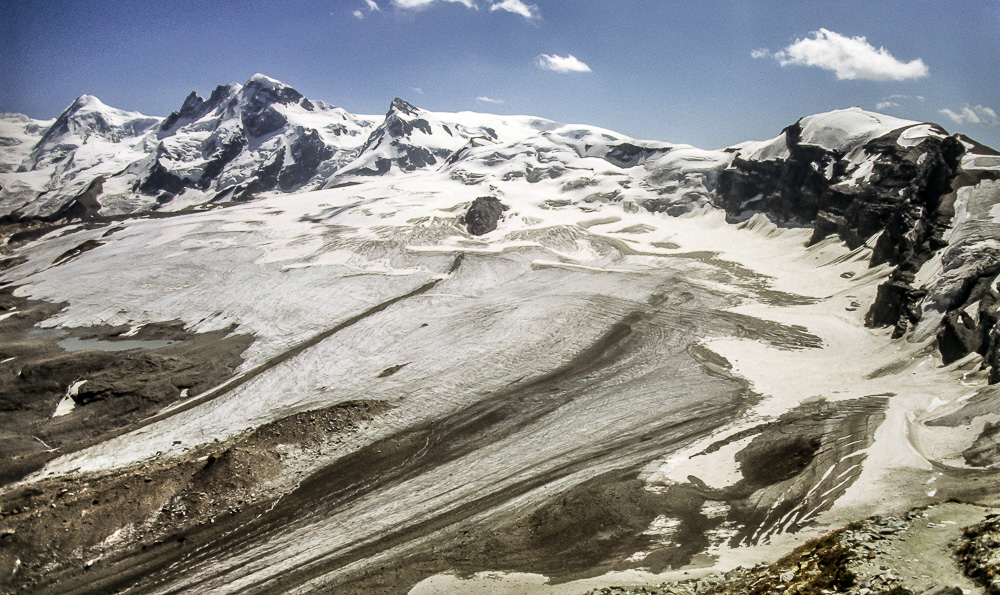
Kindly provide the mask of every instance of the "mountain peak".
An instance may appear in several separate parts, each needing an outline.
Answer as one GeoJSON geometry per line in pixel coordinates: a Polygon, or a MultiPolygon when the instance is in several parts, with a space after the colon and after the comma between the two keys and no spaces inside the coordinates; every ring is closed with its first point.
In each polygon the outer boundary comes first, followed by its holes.
{"type": "Polygon", "coordinates": [[[248,85],[253,84],[263,87],[270,88],[280,88],[287,87],[287,85],[276,79],[267,76],[261,73],[256,73],[251,76],[247,83],[248,85]]]}
{"type": "Polygon", "coordinates": [[[418,115],[419,109],[402,99],[397,97],[391,103],[389,112],[386,116],[390,115],[394,112],[399,112],[407,115],[414,116],[418,115]]]}
{"type": "Polygon", "coordinates": [[[299,102],[304,99],[303,95],[293,88],[273,78],[257,73],[249,79],[240,92],[244,98],[254,103],[265,104],[278,103],[286,105],[299,102]]]}
{"type": "Polygon", "coordinates": [[[101,111],[111,109],[94,95],[84,94],[75,99],[71,105],[67,109],[64,113],[73,114],[82,111],[101,111]]]}

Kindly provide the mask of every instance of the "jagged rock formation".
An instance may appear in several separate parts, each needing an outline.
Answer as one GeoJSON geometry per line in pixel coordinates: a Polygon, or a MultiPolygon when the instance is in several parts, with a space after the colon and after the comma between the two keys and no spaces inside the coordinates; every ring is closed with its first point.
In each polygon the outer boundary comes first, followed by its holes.
{"type": "Polygon", "coordinates": [[[89,184],[99,176],[104,178],[102,204],[107,215],[162,209],[174,210],[210,201],[250,199],[267,190],[294,191],[323,182],[344,163],[353,158],[375,122],[321,102],[309,100],[293,88],[262,75],[255,75],[243,86],[234,83],[218,86],[207,100],[191,92],[179,110],[162,119],[110,108],[89,95],[75,100],[37,140],[33,148],[2,184],[0,205],[11,204],[1,212],[8,220],[63,219],[70,202],[87,191],[89,184]]]}
{"type": "Polygon", "coordinates": [[[503,212],[509,208],[494,197],[478,197],[472,204],[466,214],[464,219],[472,235],[483,235],[497,229],[497,224],[503,212]]]}
{"type": "MultiPolygon", "coordinates": [[[[924,300],[929,290],[914,283],[921,268],[950,244],[944,237],[953,226],[958,191],[997,178],[997,170],[979,169],[963,158],[972,150],[984,150],[958,135],[950,136],[936,125],[875,118],[864,135],[830,134],[829,114],[805,118],[786,128],[776,140],[739,151],[731,166],[719,174],[715,203],[725,209],[733,221],[761,211],[781,224],[813,226],[813,243],[836,233],[853,249],[879,233],[871,258],[871,267],[886,263],[894,267],[889,279],[881,285],[865,319],[870,326],[893,326],[893,337],[901,337],[924,318],[924,300]],[[810,138],[802,138],[805,127],[810,138]]],[[[996,294],[987,290],[1000,267],[991,264],[961,277],[959,291],[946,302],[938,342],[946,364],[975,351],[984,355],[991,366],[1000,362],[995,341],[990,338],[997,321],[996,294]],[[976,320],[963,310],[971,304],[980,306],[976,320]]],[[[859,109],[849,117],[864,116],[859,109]]]]}

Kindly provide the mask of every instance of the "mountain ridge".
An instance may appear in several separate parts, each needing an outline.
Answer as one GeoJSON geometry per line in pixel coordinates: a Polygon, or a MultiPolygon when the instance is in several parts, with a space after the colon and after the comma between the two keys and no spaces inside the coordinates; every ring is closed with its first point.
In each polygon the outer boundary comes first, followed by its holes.
{"type": "Polygon", "coordinates": [[[922,337],[937,332],[945,362],[978,351],[996,371],[990,380],[1000,382],[1000,345],[997,304],[980,299],[978,287],[1000,264],[988,251],[969,266],[951,261],[949,281],[923,286],[915,281],[922,266],[953,253],[945,236],[952,228],[958,191],[1000,178],[994,151],[932,123],[917,122],[853,108],[805,116],[766,141],[748,141],[717,151],[632,138],[593,126],[567,125],[528,116],[430,112],[395,97],[381,122],[309,99],[289,85],[257,73],[244,84],[218,85],[207,99],[191,91],[178,110],[163,119],[111,108],[88,94],[77,98],[46,130],[30,119],[24,125],[40,136],[16,170],[0,174],[0,220],[10,223],[174,211],[248,201],[265,194],[298,192],[360,182],[375,177],[441,171],[464,184],[487,188],[490,196],[506,181],[564,180],[561,191],[578,196],[571,203],[634,201],[641,209],[678,216],[706,206],[723,209],[734,224],[761,212],[780,225],[813,227],[813,243],[835,233],[854,249],[877,235],[871,265],[890,264],[895,270],[868,309],[868,325],[893,327],[895,337],[914,329],[922,337]],[[615,169],[642,168],[641,192],[628,192],[632,182],[622,179],[598,192],[598,179],[614,180],[615,169]],[[595,168],[574,167],[575,160],[596,158],[610,166],[603,179],[595,168]],[[980,309],[974,317],[964,312],[972,305],[980,309]]]}

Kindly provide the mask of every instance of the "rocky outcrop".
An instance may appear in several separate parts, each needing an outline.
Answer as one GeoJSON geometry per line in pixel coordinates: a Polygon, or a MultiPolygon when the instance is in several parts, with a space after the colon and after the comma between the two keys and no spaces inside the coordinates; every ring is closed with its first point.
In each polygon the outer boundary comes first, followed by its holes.
{"type": "MultiPolygon", "coordinates": [[[[877,234],[870,265],[890,264],[895,269],[879,288],[864,321],[871,327],[891,326],[897,339],[921,320],[926,289],[914,286],[915,275],[930,258],[948,245],[944,235],[953,223],[957,192],[961,187],[980,183],[989,173],[965,171],[960,165],[968,142],[932,124],[919,142],[900,142],[908,127],[885,133],[848,152],[802,143],[802,121],[782,131],[787,157],[768,159],[736,157],[730,167],[720,173],[713,201],[726,210],[731,222],[740,220],[755,212],[763,212],[780,225],[813,227],[812,244],[836,233],[853,249],[877,234]],[[859,163],[871,169],[863,176],[859,163]]],[[[996,371],[990,381],[1000,381],[1000,341],[994,340],[999,296],[989,285],[1000,269],[987,259],[962,281],[962,286],[948,305],[937,339],[945,364],[977,351],[996,371]]]]}
{"type": "Polygon", "coordinates": [[[291,154],[293,162],[282,170],[278,178],[278,186],[285,192],[291,191],[305,183],[315,175],[320,164],[333,156],[333,150],[325,145],[319,135],[314,129],[307,132],[303,131],[301,135],[291,146],[291,154]]]}
{"type": "Polygon", "coordinates": [[[260,193],[274,189],[278,184],[280,172],[282,171],[285,155],[283,148],[270,163],[265,164],[259,168],[249,183],[237,187],[232,193],[232,200],[241,202],[252,200],[260,193]]]}
{"type": "Polygon", "coordinates": [[[483,235],[497,229],[497,224],[503,212],[509,208],[494,197],[480,197],[475,199],[466,214],[464,220],[468,226],[469,232],[473,235],[483,235]]]}
{"type": "Polygon", "coordinates": [[[234,84],[216,86],[208,100],[203,99],[200,95],[192,91],[185,100],[180,110],[172,112],[160,125],[158,131],[158,137],[163,138],[170,135],[183,125],[196,121],[220,106],[225,100],[237,92],[238,86],[234,84]]]}
{"type": "Polygon", "coordinates": [[[211,158],[205,165],[198,185],[203,188],[207,188],[214,179],[216,179],[226,166],[236,158],[244,149],[248,143],[241,134],[231,139],[216,150],[211,158]]]}
{"type": "Polygon", "coordinates": [[[963,533],[961,542],[956,552],[959,563],[966,575],[983,585],[989,595],[1000,595],[1000,515],[994,513],[989,515],[986,520],[966,528],[963,533]]]}
{"type": "Polygon", "coordinates": [[[232,100],[232,106],[235,110],[239,101],[243,101],[241,119],[244,128],[252,137],[261,137],[276,131],[287,123],[287,118],[275,109],[275,105],[297,104],[305,99],[300,92],[288,86],[278,83],[258,74],[249,80],[241,92],[241,98],[232,100]]]}
{"type": "Polygon", "coordinates": [[[795,124],[782,131],[789,156],[783,159],[755,160],[736,157],[731,167],[721,172],[717,183],[716,204],[726,210],[732,220],[738,220],[751,212],[763,212],[780,224],[813,226],[813,243],[835,232],[852,248],[858,247],[874,234],[884,232],[873,254],[872,264],[920,264],[930,253],[944,245],[942,234],[951,221],[950,203],[944,200],[950,192],[964,148],[956,137],[929,135],[916,146],[903,146],[897,142],[901,130],[890,132],[866,143],[861,150],[872,162],[872,172],[867,180],[854,181],[850,177],[852,164],[842,152],[801,143],[802,124],[795,124]]]}
{"type": "Polygon", "coordinates": [[[88,186],[85,191],[80,194],[53,214],[43,219],[49,222],[53,222],[62,220],[69,221],[77,220],[90,221],[100,218],[101,203],[97,200],[103,191],[104,177],[98,176],[88,186]]]}
{"type": "Polygon", "coordinates": [[[154,162],[144,180],[138,184],[136,189],[143,194],[154,195],[160,195],[163,191],[175,195],[179,194],[191,185],[190,181],[171,172],[163,166],[158,157],[154,162]]]}

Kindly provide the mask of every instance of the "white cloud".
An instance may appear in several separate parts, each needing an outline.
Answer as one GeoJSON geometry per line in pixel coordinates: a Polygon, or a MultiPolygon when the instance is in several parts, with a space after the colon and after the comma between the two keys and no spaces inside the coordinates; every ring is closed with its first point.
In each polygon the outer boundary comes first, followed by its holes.
{"type": "Polygon", "coordinates": [[[411,90],[418,94],[422,95],[424,94],[424,90],[422,88],[418,87],[411,87],[411,90]]]}
{"type": "Polygon", "coordinates": [[[897,81],[925,77],[930,71],[920,58],[907,62],[902,62],[891,55],[884,47],[876,48],[870,44],[864,36],[848,37],[826,29],[811,32],[811,37],[799,39],[784,49],[773,54],[766,49],[754,50],[750,55],[755,58],[773,57],[783,66],[793,65],[812,66],[834,71],[838,79],[847,80],[897,81]]]}
{"type": "Polygon", "coordinates": [[[563,56],[543,54],[536,58],[536,63],[539,68],[560,73],[581,72],[591,72],[591,68],[586,64],[572,55],[563,56]]]}
{"type": "Polygon", "coordinates": [[[957,112],[950,109],[943,109],[939,112],[958,124],[985,124],[993,126],[1000,125],[1000,121],[995,110],[989,107],[979,105],[974,106],[966,106],[957,112]]]}
{"type": "MultiPolygon", "coordinates": [[[[439,0],[392,0],[392,3],[396,6],[405,9],[425,9],[439,0]]],[[[468,8],[478,8],[478,7],[473,0],[440,0],[447,2],[456,2],[462,4],[468,8]]]]}
{"type": "Polygon", "coordinates": [[[530,4],[526,4],[521,0],[501,0],[503,1],[493,3],[490,7],[491,12],[499,10],[503,10],[509,12],[519,15],[529,20],[537,18],[539,14],[537,5],[530,4]]]}
{"type": "Polygon", "coordinates": [[[883,98],[875,104],[875,110],[883,110],[902,107],[903,104],[909,104],[915,101],[925,102],[925,98],[919,95],[891,94],[883,98]]]}
{"type": "Polygon", "coordinates": [[[485,96],[481,96],[476,98],[476,102],[495,104],[502,104],[505,102],[500,99],[496,99],[485,96]]]}
{"type": "Polygon", "coordinates": [[[352,14],[359,20],[364,18],[364,14],[363,12],[359,10],[355,10],[352,14]]]}
{"type": "Polygon", "coordinates": [[[380,7],[378,5],[374,0],[365,0],[366,3],[369,10],[374,12],[376,11],[380,11],[380,7]]]}
{"type": "Polygon", "coordinates": [[[926,99],[922,96],[913,96],[898,94],[892,94],[885,98],[884,101],[905,100],[910,100],[915,99],[922,102],[926,99]]]}

